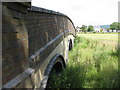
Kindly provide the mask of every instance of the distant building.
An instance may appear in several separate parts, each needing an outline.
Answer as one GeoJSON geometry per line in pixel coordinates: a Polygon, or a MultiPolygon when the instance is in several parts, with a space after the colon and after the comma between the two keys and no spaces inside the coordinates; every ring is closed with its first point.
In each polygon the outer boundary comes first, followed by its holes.
{"type": "Polygon", "coordinates": [[[103,31],[101,32],[108,32],[107,29],[103,28],[102,29],[103,31]]]}
{"type": "Polygon", "coordinates": [[[111,25],[101,25],[100,27],[104,30],[101,32],[111,32],[106,29],[110,28],[110,26],[111,25]]]}
{"type": "Polygon", "coordinates": [[[99,26],[93,26],[95,32],[100,32],[100,30],[103,29],[99,26]]]}
{"type": "Polygon", "coordinates": [[[116,31],[119,32],[120,32],[120,30],[116,31]]]}
{"type": "Polygon", "coordinates": [[[103,26],[97,25],[99,26],[93,26],[95,32],[108,32],[107,29],[109,26],[110,25],[101,25],[103,26]]]}
{"type": "Polygon", "coordinates": [[[77,26],[76,29],[77,33],[82,32],[82,29],[81,31],[80,27],[77,26]]]}
{"type": "Polygon", "coordinates": [[[109,32],[112,32],[112,30],[109,30],[109,32]]]}
{"type": "Polygon", "coordinates": [[[113,32],[117,32],[117,30],[113,30],[113,32]]]}

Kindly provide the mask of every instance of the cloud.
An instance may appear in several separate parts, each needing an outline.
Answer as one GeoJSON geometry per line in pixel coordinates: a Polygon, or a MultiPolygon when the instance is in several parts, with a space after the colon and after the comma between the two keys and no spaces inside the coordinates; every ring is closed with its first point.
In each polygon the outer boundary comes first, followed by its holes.
{"type": "Polygon", "coordinates": [[[98,25],[111,24],[112,22],[116,22],[118,19],[118,4],[117,4],[119,0],[32,0],[32,4],[35,6],[41,7],[49,9],[56,11],[58,11],[65,14],[71,18],[75,25],[75,26],[80,25],[84,25],[82,24],[89,25],[98,25]]]}

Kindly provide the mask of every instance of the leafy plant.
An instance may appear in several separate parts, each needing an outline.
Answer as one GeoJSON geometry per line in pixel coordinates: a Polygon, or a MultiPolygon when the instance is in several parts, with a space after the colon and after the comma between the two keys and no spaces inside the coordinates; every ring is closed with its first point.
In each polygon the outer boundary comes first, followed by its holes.
{"type": "MultiPolygon", "coordinates": [[[[105,41],[104,41],[100,39],[94,40],[95,39],[84,38],[85,35],[81,37],[76,37],[75,42],[75,46],[69,53],[69,60],[68,65],[65,69],[61,74],[60,76],[55,75],[54,73],[50,76],[51,80],[50,88],[69,88],[67,89],[74,88],[118,88],[118,53],[118,49],[113,48],[113,44],[112,42],[108,44],[106,39],[105,41]]],[[[112,36],[111,33],[110,35],[112,36]]],[[[99,38],[101,38],[100,36],[99,38]]],[[[116,46],[115,44],[114,46],[116,46]]],[[[93,35],[94,37],[94,34],[93,35]]]]}

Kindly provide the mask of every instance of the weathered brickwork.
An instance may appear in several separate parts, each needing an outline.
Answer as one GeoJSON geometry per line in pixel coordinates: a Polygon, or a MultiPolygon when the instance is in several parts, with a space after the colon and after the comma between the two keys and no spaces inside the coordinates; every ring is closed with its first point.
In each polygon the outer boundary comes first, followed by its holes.
{"type": "Polygon", "coordinates": [[[2,69],[3,69],[2,73],[3,85],[9,81],[14,78],[21,73],[27,68],[28,68],[28,35],[25,22],[25,15],[28,11],[27,10],[28,6],[23,5],[25,4],[19,3],[3,3],[2,8],[2,26],[2,57],[3,58],[2,65],[2,69]]]}
{"type": "MultiPolygon", "coordinates": [[[[29,57],[32,55],[38,50],[44,46],[49,42],[62,33],[68,30],[70,30],[69,34],[70,33],[75,35],[75,29],[73,24],[71,20],[65,15],[58,12],[50,11],[52,10],[47,10],[42,8],[32,7],[31,8],[30,3],[22,4],[24,3],[3,3],[2,8],[3,6],[2,19],[2,55],[3,53],[2,60],[2,72],[3,85],[7,83],[9,81],[14,78],[25,70],[30,67],[29,62],[29,57]]],[[[27,82],[24,81],[22,85],[21,83],[19,87],[23,87],[27,82]]],[[[32,83],[28,78],[29,83],[29,82],[32,83]]],[[[63,39],[65,36],[66,35],[63,35],[63,39]]],[[[27,84],[30,85],[32,85],[31,84],[27,84]]]]}
{"type": "Polygon", "coordinates": [[[66,30],[74,31],[74,32],[70,32],[74,34],[75,34],[74,27],[73,26],[71,22],[67,17],[67,16],[60,14],[58,14],[54,12],[52,12],[52,14],[47,10],[39,8],[33,7],[32,6],[29,10],[28,14],[27,17],[28,15],[26,22],[28,23],[28,27],[29,43],[29,55],[35,54],[33,53],[42,47],[47,43],[49,42],[57,36],[66,30]]]}

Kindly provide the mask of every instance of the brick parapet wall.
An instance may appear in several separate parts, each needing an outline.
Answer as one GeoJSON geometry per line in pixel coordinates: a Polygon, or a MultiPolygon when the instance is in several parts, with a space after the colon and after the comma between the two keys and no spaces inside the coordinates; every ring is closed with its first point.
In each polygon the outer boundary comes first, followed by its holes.
{"type": "MultiPolygon", "coordinates": [[[[72,28],[70,29],[74,28],[75,29],[75,27],[71,19],[66,15],[62,13],[51,10],[50,10],[43,8],[32,6],[32,7],[27,9],[30,11],[35,12],[42,13],[48,14],[55,15],[67,18],[68,22],[68,25],[72,28]]],[[[70,30],[72,31],[71,32],[74,36],[75,34],[75,30],[70,30]],[[73,33],[73,31],[74,31],[74,32],[73,33]]],[[[35,15],[33,14],[37,15],[34,13],[34,14],[32,12],[32,15],[35,15]]]]}
{"type": "Polygon", "coordinates": [[[27,24],[28,22],[28,27],[29,43],[29,56],[31,56],[36,51],[42,47],[47,43],[49,42],[61,33],[65,31],[66,30],[70,30],[70,34],[71,33],[75,35],[75,29],[73,23],[69,17],[61,13],[50,10],[48,10],[43,8],[33,7],[32,5],[32,7],[28,9],[28,15],[29,15],[26,20],[27,24]]]}
{"type": "Polygon", "coordinates": [[[2,72],[3,85],[9,81],[14,78],[21,73],[26,69],[29,67],[29,60],[27,59],[39,49],[49,42],[61,33],[67,30],[70,30],[70,34],[71,33],[75,35],[75,28],[70,18],[65,15],[61,13],[50,10],[45,9],[41,8],[34,7],[30,7],[30,3],[26,3],[26,4],[15,2],[17,3],[3,3],[2,18],[3,16],[2,23],[3,23],[2,28],[2,51],[3,53],[2,60],[3,65],[2,63],[3,74],[2,72]]]}

